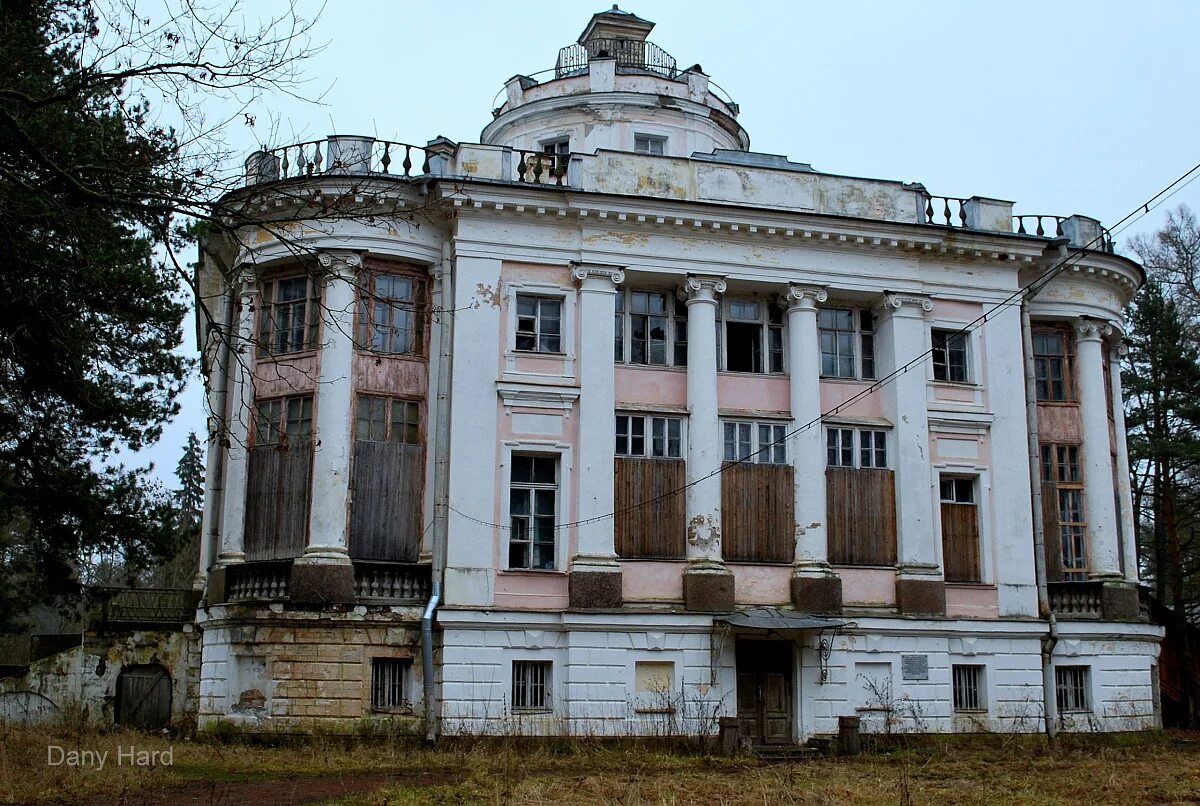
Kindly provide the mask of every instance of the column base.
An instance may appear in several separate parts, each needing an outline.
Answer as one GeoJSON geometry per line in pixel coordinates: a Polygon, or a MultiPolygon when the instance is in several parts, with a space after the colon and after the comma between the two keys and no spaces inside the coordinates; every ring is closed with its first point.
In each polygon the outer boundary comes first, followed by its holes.
{"type": "Polygon", "coordinates": [[[223,565],[219,565],[212,568],[208,573],[204,598],[208,605],[220,604],[226,602],[227,576],[227,568],[223,565]]]}
{"type": "Polygon", "coordinates": [[[623,604],[623,575],[619,564],[613,561],[592,563],[578,560],[572,564],[568,577],[569,591],[569,606],[573,609],[620,609],[623,604]]]}
{"type": "Polygon", "coordinates": [[[322,563],[300,560],[292,563],[290,581],[290,599],[293,603],[318,605],[331,604],[352,604],[355,598],[354,569],[348,560],[344,563],[322,563]]]}
{"type": "Polygon", "coordinates": [[[719,562],[706,562],[689,566],[683,573],[683,582],[684,604],[686,610],[697,612],[733,612],[735,604],[734,578],[732,573],[719,562]]]}
{"type": "Polygon", "coordinates": [[[939,578],[925,578],[897,577],[896,582],[896,602],[899,613],[907,615],[945,615],[946,609],[944,580],[939,578]]]}
{"type": "Polygon", "coordinates": [[[1141,621],[1140,599],[1138,589],[1123,582],[1104,582],[1101,592],[1101,606],[1103,618],[1108,621],[1127,621],[1134,622],[1141,621]]]}
{"type": "Polygon", "coordinates": [[[842,581],[839,576],[832,574],[816,576],[807,576],[796,574],[790,579],[791,602],[796,611],[821,615],[837,615],[842,613],[843,604],[842,591],[842,581]]]}

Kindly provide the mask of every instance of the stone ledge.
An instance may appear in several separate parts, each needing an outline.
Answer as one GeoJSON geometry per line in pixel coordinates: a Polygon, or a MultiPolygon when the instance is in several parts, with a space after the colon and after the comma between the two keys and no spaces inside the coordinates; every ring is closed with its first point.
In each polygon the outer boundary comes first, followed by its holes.
{"type": "Polygon", "coordinates": [[[573,609],[614,609],[621,608],[623,604],[623,573],[618,569],[603,571],[602,570],[572,570],[569,576],[569,606],[573,609]]]}
{"type": "Polygon", "coordinates": [[[945,591],[945,582],[941,579],[918,579],[901,577],[896,579],[896,600],[898,612],[907,615],[945,615],[946,610],[945,591]]]}
{"type": "Polygon", "coordinates": [[[842,613],[843,600],[842,595],[842,580],[836,575],[814,577],[794,576],[790,579],[791,600],[794,608],[800,612],[823,615],[838,615],[842,613]]]}
{"type": "Polygon", "coordinates": [[[735,586],[733,574],[725,570],[697,570],[685,570],[683,577],[684,604],[686,610],[694,612],[733,612],[735,605],[735,586]]]}

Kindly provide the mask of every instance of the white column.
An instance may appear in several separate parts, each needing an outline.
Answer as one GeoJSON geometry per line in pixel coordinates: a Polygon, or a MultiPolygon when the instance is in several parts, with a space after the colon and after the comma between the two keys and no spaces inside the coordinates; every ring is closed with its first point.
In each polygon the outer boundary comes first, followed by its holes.
{"type": "Polygon", "coordinates": [[[1140,575],[1137,561],[1136,530],[1133,508],[1129,459],[1127,444],[1127,437],[1123,407],[1123,393],[1121,377],[1121,360],[1128,353],[1128,349],[1122,342],[1111,347],[1109,351],[1111,392],[1116,448],[1116,465],[1114,470],[1119,503],[1119,516],[1123,541],[1122,548],[1126,581],[1137,585],[1140,575]]]}
{"type": "Polygon", "coordinates": [[[1120,579],[1119,549],[1117,540],[1113,469],[1111,460],[1109,427],[1103,369],[1105,359],[1103,339],[1110,331],[1109,325],[1098,320],[1082,319],[1076,322],[1079,391],[1083,441],[1081,458],[1084,487],[1084,507],[1087,524],[1089,557],[1089,576],[1094,579],[1120,579]]]}
{"type": "Polygon", "coordinates": [[[825,451],[822,443],[820,383],[820,350],[817,305],[828,298],[827,292],[820,287],[791,285],[786,296],[789,361],[790,400],[793,432],[806,425],[810,426],[795,434],[791,441],[795,479],[795,497],[794,504],[796,537],[795,564],[797,573],[816,575],[829,574],[826,517],[825,451]]]}
{"type": "Polygon", "coordinates": [[[240,287],[238,305],[235,314],[236,328],[231,334],[229,397],[228,413],[217,413],[226,418],[221,426],[227,442],[224,487],[225,499],[222,514],[218,565],[245,562],[244,540],[246,489],[248,470],[249,431],[254,415],[254,390],[253,373],[256,350],[254,326],[258,289],[256,279],[251,272],[239,278],[240,287]]]}
{"type": "Polygon", "coordinates": [[[727,290],[725,280],[716,277],[689,276],[686,283],[688,316],[687,372],[688,444],[686,476],[687,557],[692,563],[714,564],[721,563],[721,478],[718,472],[723,460],[722,443],[718,413],[716,336],[717,295],[727,290]]]}
{"type": "Polygon", "coordinates": [[[350,472],[352,405],[352,377],[356,271],[363,265],[358,254],[322,252],[317,256],[325,281],[322,297],[323,327],[315,424],[312,487],[308,543],[299,562],[348,565],[349,479],[350,472]]]}
{"type": "Polygon", "coordinates": [[[932,301],[924,295],[886,294],[877,343],[883,348],[882,377],[898,370],[900,374],[883,387],[886,412],[894,422],[893,441],[890,457],[895,474],[898,540],[898,564],[901,577],[941,580],[942,574],[939,564],[939,539],[934,529],[932,506],[933,481],[929,453],[927,390],[927,314],[932,311],[932,301]]]}
{"type": "Polygon", "coordinates": [[[578,486],[579,490],[579,521],[597,520],[580,524],[577,535],[577,553],[572,562],[571,573],[581,570],[607,572],[620,571],[616,561],[614,519],[614,452],[613,445],[615,398],[615,373],[613,355],[615,298],[617,285],[623,281],[624,273],[616,267],[578,265],[573,268],[573,276],[580,284],[581,335],[578,352],[580,367],[578,486]]]}

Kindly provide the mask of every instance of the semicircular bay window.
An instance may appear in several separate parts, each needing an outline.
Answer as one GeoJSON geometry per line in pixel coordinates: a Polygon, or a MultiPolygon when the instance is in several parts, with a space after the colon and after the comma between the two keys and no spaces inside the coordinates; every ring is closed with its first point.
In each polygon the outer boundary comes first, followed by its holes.
{"type": "Polygon", "coordinates": [[[295,558],[301,555],[306,544],[311,500],[313,395],[294,395],[257,401],[252,446],[249,454],[244,541],[247,560],[254,561],[295,558]]]}
{"type": "Polygon", "coordinates": [[[357,340],[360,349],[387,354],[420,355],[424,353],[425,321],[425,281],[414,275],[402,273],[391,273],[377,270],[369,273],[361,296],[357,340]]]}

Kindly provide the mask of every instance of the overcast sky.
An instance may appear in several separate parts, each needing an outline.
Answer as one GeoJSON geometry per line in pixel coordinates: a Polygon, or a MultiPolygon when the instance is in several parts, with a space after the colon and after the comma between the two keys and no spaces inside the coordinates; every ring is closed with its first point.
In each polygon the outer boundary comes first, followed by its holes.
{"type": "MultiPolygon", "coordinates": [[[[1200,160],[1200,2],[825,2],[730,2],[639,0],[620,6],[656,23],[650,39],[675,57],[681,68],[697,63],[737,101],[754,151],[782,154],[826,172],[924,183],[932,194],[962,197],[977,195],[1015,201],[1017,213],[1086,214],[1110,225],[1200,160]]],[[[375,0],[330,0],[309,34],[326,48],[306,63],[310,94],[324,93],[321,105],[284,97],[263,99],[255,128],[230,133],[252,150],[258,138],[274,146],[332,134],[365,134],[417,145],[442,134],[457,142],[477,142],[502,84],[509,77],[553,68],[558,49],[574,42],[593,13],[609,7],[601,2],[530,0],[521,3],[461,0],[439,3],[375,0]]],[[[205,431],[202,396],[197,378],[183,401],[184,411],[158,445],[133,461],[154,460],[165,483],[174,485],[173,470],[188,430],[205,431]]],[[[1164,206],[1116,237],[1155,230],[1164,221],[1164,206]]],[[[1170,199],[1200,209],[1200,180],[1170,199]]],[[[247,0],[249,13],[281,6],[279,0],[247,0]]],[[[298,0],[310,17],[319,4],[298,0]]]]}

